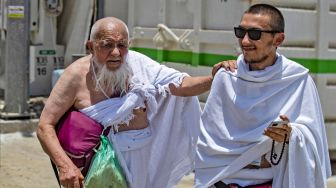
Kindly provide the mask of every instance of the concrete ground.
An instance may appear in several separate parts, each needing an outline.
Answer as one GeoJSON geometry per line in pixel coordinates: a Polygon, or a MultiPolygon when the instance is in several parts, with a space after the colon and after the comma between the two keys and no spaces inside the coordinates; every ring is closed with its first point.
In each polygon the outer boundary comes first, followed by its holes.
{"type": "MultiPolygon", "coordinates": [[[[57,188],[58,186],[57,182],[48,157],[43,151],[40,145],[36,136],[35,132],[31,133],[23,133],[18,132],[14,133],[0,134],[0,187],[3,188],[57,188]]],[[[193,187],[193,174],[185,177],[177,186],[177,188],[189,188],[193,187]]]]}
{"type": "Polygon", "coordinates": [[[43,153],[42,149],[39,144],[37,139],[35,133],[30,134],[28,133],[11,133],[9,134],[0,134],[1,138],[0,155],[0,178],[1,180],[0,187],[7,188],[27,188],[34,187],[38,188],[53,187],[57,187],[57,182],[55,178],[47,155],[43,153]]]}
{"type": "MultiPolygon", "coordinates": [[[[43,151],[36,137],[35,132],[31,133],[26,133],[17,132],[15,133],[0,134],[0,188],[47,188],[58,187],[58,185],[52,170],[48,156],[43,151]]],[[[194,178],[192,173],[184,178],[183,178],[176,188],[189,188],[193,187],[193,182],[194,178]]],[[[334,176],[328,180],[328,188],[336,188],[336,176],[334,176]]]]}

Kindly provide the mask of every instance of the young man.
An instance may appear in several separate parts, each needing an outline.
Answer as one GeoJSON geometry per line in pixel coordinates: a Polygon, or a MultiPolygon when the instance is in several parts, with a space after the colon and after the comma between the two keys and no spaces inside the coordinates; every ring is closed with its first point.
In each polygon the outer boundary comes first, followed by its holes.
{"type": "Polygon", "coordinates": [[[243,52],[237,59],[237,70],[233,73],[221,70],[216,74],[202,117],[201,133],[197,146],[196,173],[196,187],[273,187],[277,188],[312,187],[326,187],[326,180],[331,173],[323,116],[317,91],[307,69],[277,53],[277,49],[284,40],[284,19],[280,11],[275,7],[265,4],[257,4],[250,7],[243,15],[239,26],[233,29],[243,52]]]}
{"type": "Polygon", "coordinates": [[[58,167],[61,185],[68,188],[80,187],[84,178],[81,172],[73,163],[62,148],[56,135],[55,126],[68,109],[73,107],[88,116],[100,123],[105,127],[113,125],[117,130],[109,134],[109,138],[116,148],[120,162],[124,169],[129,186],[135,188],[168,187],[173,185],[187,173],[193,169],[195,142],[199,127],[200,108],[196,97],[178,97],[170,95],[187,96],[197,95],[209,89],[212,81],[212,76],[196,77],[190,77],[173,69],[164,66],[139,53],[129,50],[129,34],[125,23],[116,18],[108,17],[97,21],[92,28],[90,39],[87,44],[91,54],[76,61],[66,68],[64,72],[53,89],[40,117],[37,134],[43,148],[58,167]],[[117,103],[130,106],[134,105],[134,109],[118,114],[124,117],[121,121],[111,123],[111,118],[115,118],[114,114],[120,113],[117,103]],[[127,100],[132,97],[136,97],[137,102],[127,100]]]}

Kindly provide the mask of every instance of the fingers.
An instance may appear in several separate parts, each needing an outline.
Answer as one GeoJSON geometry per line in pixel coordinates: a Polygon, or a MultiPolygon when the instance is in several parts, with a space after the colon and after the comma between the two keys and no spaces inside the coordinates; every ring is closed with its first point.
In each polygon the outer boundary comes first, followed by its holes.
{"type": "MultiPolygon", "coordinates": [[[[290,124],[288,123],[286,124],[282,124],[281,126],[275,127],[268,127],[264,130],[264,134],[268,136],[274,140],[278,142],[282,142],[287,141],[286,142],[288,141],[291,134],[292,128],[290,124]],[[285,139],[286,136],[286,140],[285,139]]],[[[280,118],[281,120],[289,122],[289,118],[285,115],[280,115],[280,118]]]]}
{"type": "Polygon", "coordinates": [[[228,66],[230,67],[228,67],[231,72],[233,72],[237,69],[237,65],[235,60],[230,60],[228,61],[227,61],[229,65],[228,66]]]}
{"type": "Polygon", "coordinates": [[[285,115],[280,115],[280,119],[282,119],[284,121],[288,121],[289,123],[289,120],[287,116],[285,115]]]}
{"type": "Polygon", "coordinates": [[[213,66],[212,73],[213,78],[217,72],[222,66],[222,62],[218,63],[213,66]]]}
{"type": "Polygon", "coordinates": [[[68,188],[81,188],[82,181],[81,183],[78,178],[77,178],[61,183],[61,187],[68,188]]]}
{"type": "Polygon", "coordinates": [[[222,67],[227,71],[233,72],[237,69],[237,65],[236,60],[229,60],[225,61],[222,61],[221,63],[221,67],[222,67]]]}
{"type": "Polygon", "coordinates": [[[62,186],[62,187],[69,188],[78,188],[82,187],[82,184],[84,180],[84,177],[81,172],[76,166],[74,169],[60,169],[60,182],[62,186]]]}
{"type": "MultiPolygon", "coordinates": [[[[290,124],[290,123],[286,124],[282,127],[286,130],[288,136],[289,134],[290,136],[292,128],[290,124]]],[[[289,118],[285,115],[280,115],[280,119],[282,119],[284,121],[290,122],[289,118]]]]}
{"type": "Polygon", "coordinates": [[[213,66],[212,72],[212,76],[214,77],[217,71],[222,67],[227,71],[234,72],[237,68],[237,64],[236,60],[226,60],[228,61],[223,61],[218,63],[213,66]]]}
{"type": "Polygon", "coordinates": [[[288,125],[280,125],[282,126],[274,127],[268,127],[264,130],[264,134],[274,140],[278,142],[282,142],[286,141],[286,142],[290,139],[289,138],[291,131],[291,127],[288,125]],[[285,139],[286,136],[286,140],[285,139]]]}
{"type": "MultiPolygon", "coordinates": [[[[284,142],[285,136],[285,134],[284,134],[271,130],[271,128],[267,128],[264,133],[265,135],[278,142],[284,142]]],[[[286,141],[287,139],[286,137],[286,141]]],[[[287,135],[286,136],[287,137],[287,135]]]]}
{"type": "Polygon", "coordinates": [[[76,178],[73,183],[73,188],[80,188],[80,183],[78,178],[76,178]]]}
{"type": "Polygon", "coordinates": [[[78,180],[80,179],[76,178],[74,179],[68,183],[67,184],[67,185],[63,187],[67,188],[81,188],[81,184],[83,184],[78,180]]]}

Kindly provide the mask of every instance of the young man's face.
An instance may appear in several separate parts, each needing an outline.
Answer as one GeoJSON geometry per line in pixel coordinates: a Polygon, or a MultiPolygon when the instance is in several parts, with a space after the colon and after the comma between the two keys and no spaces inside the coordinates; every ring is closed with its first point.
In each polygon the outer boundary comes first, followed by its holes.
{"type": "Polygon", "coordinates": [[[260,35],[249,36],[247,31],[243,38],[239,38],[239,44],[242,50],[243,55],[245,60],[250,66],[251,70],[261,70],[270,65],[271,61],[275,62],[274,61],[275,56],[277,47],[281,44],[282,40],[279,40],[278,35],[281,33],[270,33],[272,29],[269,24],[270,22],[270,17],[267,15],[259,14],[255,14],[245,13],[242,18],[240,24],[238,28],[244,30],[254,30],[252,29],[263,31],[268,31],[259,33],[260,35]]]}

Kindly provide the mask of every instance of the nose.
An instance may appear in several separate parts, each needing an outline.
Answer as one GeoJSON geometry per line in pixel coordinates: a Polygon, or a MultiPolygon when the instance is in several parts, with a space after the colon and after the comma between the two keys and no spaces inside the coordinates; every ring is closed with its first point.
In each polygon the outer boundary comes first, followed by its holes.
{"type": "Polygon", "coordinates": [[[113,56],[119,56],[120,54],[120,53],[119,49],[115,46],[111,49],[111,53],[109,53],[113,56]]]}
{"type": "Polygon", "coordinates": [[[241,43],[244,44],[250,44],[250,40],[248,36],[248,35],[247,31],[246,33],[242,39],[241,38],[241,43]]]}

